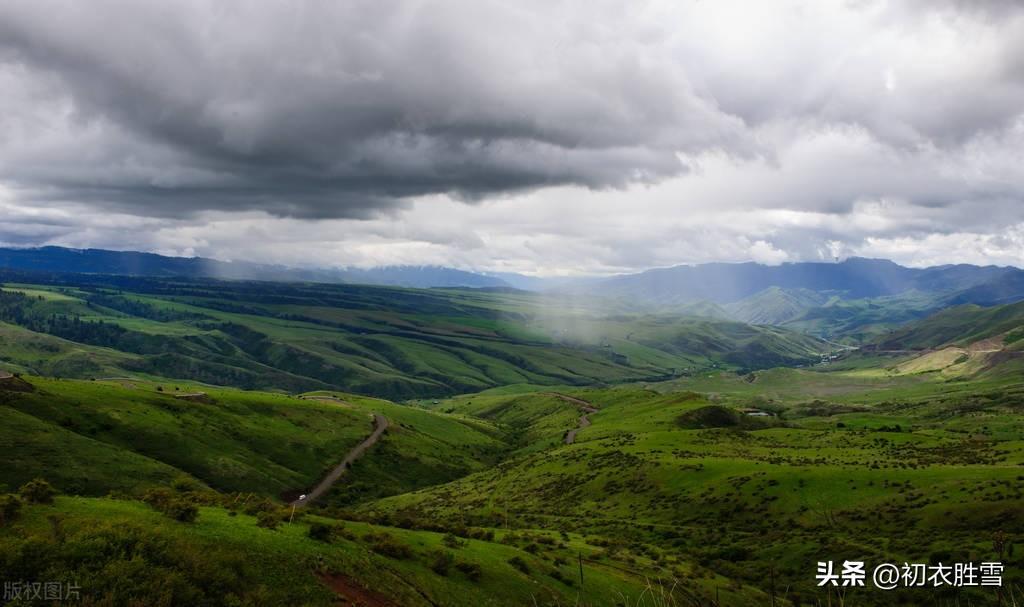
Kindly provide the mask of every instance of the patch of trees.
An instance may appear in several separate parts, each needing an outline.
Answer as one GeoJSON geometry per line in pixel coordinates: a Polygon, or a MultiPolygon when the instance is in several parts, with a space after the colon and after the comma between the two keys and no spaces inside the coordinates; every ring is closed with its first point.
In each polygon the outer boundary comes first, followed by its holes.
{"type": "Polygon", "coordinates": [[[97,292],[88,296],[86,300],[90,306],[97,306],[113,310],[136,317],[162,322],[170,322],[190,320],[210,320],[211,316],[190,312],[184,312],[166,308],[161,308],[146,302],[101,292],[97,292]]]}

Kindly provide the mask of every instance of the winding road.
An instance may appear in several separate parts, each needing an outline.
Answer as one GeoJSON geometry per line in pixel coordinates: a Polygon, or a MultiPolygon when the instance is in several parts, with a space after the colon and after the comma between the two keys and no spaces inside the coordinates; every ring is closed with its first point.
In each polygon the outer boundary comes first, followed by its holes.
{"type": "Polygon", "coordinates": [[[291,502],[291,506],[306,506],[329,490],[345,473],[350,465],[364,455],[367,450],[376,444],[389,425],[387,418],[374,412],[374,430],[370,435],[350,451],[340,463],[304,497],[291,502]]]}
{"type": "Polygon", "coordinates": [[[598,408],[590,402],[574,397],[559,393],[547,393],[564,401],[578,406],[584,413],[579,419],[579,423],[578,427],[571,430],[565,435],[564,443],[568,445],[574,443],[578,432],[583,429],[592,425],[588,415],[598,412],[598,408]]]}

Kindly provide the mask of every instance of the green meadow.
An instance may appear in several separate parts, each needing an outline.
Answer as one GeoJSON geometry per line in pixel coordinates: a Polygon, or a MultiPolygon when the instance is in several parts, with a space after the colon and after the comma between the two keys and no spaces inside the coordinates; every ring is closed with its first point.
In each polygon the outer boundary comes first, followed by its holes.
{"type": "Polygon", "coordinates": [[[1020,600],[1024,499],[1024,401],[1019,307],[955,308],[853,347],[839,348],[790,330],[704,318],[635,313],[582,301],[560,306],[535,294],[90,277],[72,284],[4,285],[0,302],[0,569],[19,580],[75,580],[91,605],[592,605],[596,606],[1011,605],[1020,600]],[[1001,561],[1006,565],[1002,593],[986,588],[831,592],[814,583],[817,561],[848,559],[871,563],[1001,561]],[[313,502],[292,503],[334,472],[338,480],[313,502]]]}

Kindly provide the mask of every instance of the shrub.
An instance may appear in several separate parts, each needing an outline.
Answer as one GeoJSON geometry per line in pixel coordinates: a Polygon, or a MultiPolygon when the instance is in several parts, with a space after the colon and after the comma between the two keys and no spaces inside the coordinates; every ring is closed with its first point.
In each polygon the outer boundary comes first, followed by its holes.
{"type": "Polygon", "coordinates": [[[564,584],[570,586],[574,586],[574,581],[566,577],[557,569],[553,569],[550,574],[550,577],[564,584]]]}
{"type": "Polygon", "coordinates": [[[447,547],[454,549],[462,548],[466,543],[465,541],[458,539],[460,538],[451,533],[447,533],[442,539],[442,543],[447,547]]]}
{"type": "Polygon", "coordinates": [[[258,516],[259,513],[264,512],[275,512],[278,508],[273,502],[268,499],[262,499],[244,505],[243,510],[247,515],[258,516]]]}
{"type": "Polygon", "coordinates": [[[189,523],[195,522],[198,517],[198,507],[187,498],[179,495],[164,486],[147,490],[141,500],[156,510],[161,512],[173,520],[189,523]]]}
{"type": "Polygon", "coordinates": [[[7,494],[0,497],[0,527],[17,519],[20,514],[22,503],[20,499],[14,495],[7,494]]]}
{"type": "Polygon", "coordinates": [[[396,559],[406,559],[412,557],[412,550],[406,545],[401,543],[393,537],[386,533],[374,534],[371,533],[364,536],[364,540],[370,542],[370,549],[379,554],[396,559]]]}
{"type": "Polygon", "coordinates": [[[482,569],[479,564],[462,561],[455,564],[455,568],[464,574],[469,579],[474,582],[479,580],[482,574],[482,569]]]}
{"type": "Polygon", "coordinates": [[[158,487],[146,491],[142,497],[142,501],[157,510],[163,510],[169,502],[176,498],[172,491],[165,487],[158,487]]]}
{"type": "Polygon", "coordinates": [[[447,576],[450,568],[454,562],[454,556],[449,552],[439,550],[434,553],[430,567],[436,574],[443,576],[447,576]]]}
{"type": "Polygon", "coordinates": [[[277,528],[281,522],[281,518],[277,512],[262,510],[257,513],[256,518],[257,526],[273,530],[277,528]]]}
{"type": "Polygon", "coordinates": [[[530,574],[530,569],[528,565],[520,556],[514,556],[506,562],[508,563],[521,572],[525,574],[530,574]]]}
{"type": "Polygon", "coordinates": [[[52,504],[56,490],[46,481],[40,478],[37,478],[22,486],[19,491],[22,498],[29,503],[44,504],[52,504]]]}
{"type": "Polygon", "coordinates": [[[195,522],[198,517],[198,509],[196,505],[184,499],[177,499],[169,501],[162,511],[168,517],[181,522],[190,523],[195,522]]]}
{"type": "Polygon", "coordinates": [[[171,488],[179,492],[186,492],[199,490],[201,487],[195,480],[183,475],[178,475],[171,483],[171,488]]]}
{"type": "Polygon", "coordinates": [[[308,533],[308,537],[317,541],[329,543],[331,540],[333,532],[333,527],[329,525],[321,523],[312,523],[309,528],[308,533]]]}

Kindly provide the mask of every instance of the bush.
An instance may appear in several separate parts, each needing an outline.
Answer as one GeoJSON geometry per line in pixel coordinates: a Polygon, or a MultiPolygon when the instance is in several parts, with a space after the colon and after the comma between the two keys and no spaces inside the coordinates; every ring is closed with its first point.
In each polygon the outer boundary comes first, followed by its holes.
{"type": "Polygon", "coordinates": [[[308,533],[308,537],[317,541],[328,543],[330,542],[333,534],[333,527],[329,525],[321,523],[312,523],[309,528],[308,533]]]}
{"type": "Polygon", "coordinates": [[[455,568],[464,574],[469,579],[474,582],[479,580],[482,574],[482,569],[480,564],[461,561],[455,564],[455,568]]]}
{"type": "Polygon", "coordinates": [[[259,513],[264,512],[273,512],[278,510],[278,506],[268,499],[262,499],[244,505],[243,510],[247,515],[258,516],[259,513]]]}
{"type": "Polygon", "coordinates": [[[200,485],[195,480],[183,475],[178,475],[171,483],[171,487],[176,491],[184,493],[184,492],[195,491],[201,489],[200,485]]]}
{"type": "Polygon", "coordinates": [[[273,530],[277,528],[281,521],[281,517],[277,512],[267,511],[259,511],[256,516],[256,520],[257,526],[273,530]]]}
{"type": "Polygon", "coordinates": [[[530,569],[528,565],[520,556],[515,556],[510,559],[507,562],[515,568],[521,572],[528,575],[530,573],[530,569]]]}
{"type": "Polygon", "coordinates": [[[370,542],[370,549],[379,554],[396,559],[406,559],[412,557],[412,550],[406,545],[401,543],[393,537],[385,533],[375,534],[370,533],[364,536],[364,540],[370,542]]]}
{"type": "Polygon", "coordinates": [[[430,568],[439,575],[443,576],[447,576],[450,568],[454,562],[454,556],[449,552],[439,550],[434,553],[430,568]]]}
{"type": "Polygon", "coordinates": [[[177,497],[171,490],[165,487],[159,487],[147,490],[142,497],[142,501],[156,510],[164,511],[168,504],[177,497]]]}
{"type": "Polygon", "coordinates": [[[22,486],[19,491],[22,498],[29,503],[44,504],[52,504],[56,491],[48,482],[40,478],[37,478],[22,486]]]}
{"type": "Polygon", "coordinates": [[[574,586],[574,581],[566,577],[557,569],[553,569],[550,574],[550,577],[568,586],[574,586]]]}
{"type": "Polygon", "coordinates": [[[22,503],[20,499],[14,495],[7,494],[0,497],[0,526],[3,526],[17,519],[20,514],[22,503]]]}
{"type": "Polygon", "coordinates": [[[457,549],[462,548],[467,543],[458,537],[451,533],[447,533],[442,539],[442,543],[448,548],[457,549]]]}
{"type": "Polygon", "coordinates": [[[198,517],[198,509],[196,505],[184,499],[176,499],[169,502],[162,511],[165,515],[177,521],[188,523],[192,523],[196,521],[198,517]]]}
{"type": "Polygon", "coordinates": [[[189,523],[195,522],[198,517],[198,507],[186,497],[180,496],[166,487],[160,487],[145,491],[142,501],[156,510],[161,512],[173,520],[189,523]]]}

